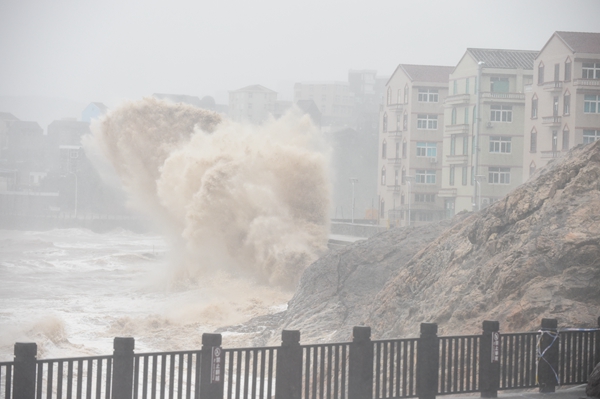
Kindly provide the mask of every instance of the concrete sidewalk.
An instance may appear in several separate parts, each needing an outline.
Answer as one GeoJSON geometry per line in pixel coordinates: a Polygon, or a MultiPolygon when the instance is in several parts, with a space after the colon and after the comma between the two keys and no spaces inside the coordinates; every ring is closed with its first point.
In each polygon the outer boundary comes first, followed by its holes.
{"type": "MultiPolygon", "coordinates": [[[[536,390],[518,391],[507,390],[498,392],[498,399],[520,399],[524,398],[531,399],[585,399],[589,397],[585,394],[586,384],[566,387],[562,388],[557,388],[556,392],[552,393],[541,393],[536,390]]],[[[451,395],[445,396],[442,398],[463,399],[473,399],[481,396],[477,393],[470,395],[451,395]]],[[[442,396],[438,396],[440,399],[442,396]]]]}

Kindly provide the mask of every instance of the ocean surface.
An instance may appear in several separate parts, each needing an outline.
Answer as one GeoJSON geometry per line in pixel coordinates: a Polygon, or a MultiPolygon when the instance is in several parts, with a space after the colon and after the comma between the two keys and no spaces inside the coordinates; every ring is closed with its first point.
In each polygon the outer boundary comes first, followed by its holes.
{"type": "MultiPolygon", "coordinates": [[[[292,293],[273,287],[266,286],[216,270],[197,278],[184,280],[174,274],[170,246],[162,236],[139,234],[120,229],[102,234],[83,229],[58,229],[44,232],[0,230],[0,361],[12,360],[14,342],[36,342],[38,346],[38,358],[50,358],[112,354],[114,337],[130,336],[136,339],[136,352],[183,350],[201,348],[201,333],[212,332],[219,327],[240,324],[255,316],[284,310],[292,293]]],[[[245,345],[243,334],[224,336],[224,345],[233,346],[245,345]]]]}

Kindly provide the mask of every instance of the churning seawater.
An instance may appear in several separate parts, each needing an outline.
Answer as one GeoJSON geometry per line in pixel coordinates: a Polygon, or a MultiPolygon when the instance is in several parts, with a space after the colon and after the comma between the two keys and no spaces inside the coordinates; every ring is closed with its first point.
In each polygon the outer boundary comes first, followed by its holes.
{"type": "MultiPolygon", "coordinates": [[[[38,346],[38,358],[48,358],[111,354],[113,337],[130,336],[136,338],[136,352],[177,350],[201,348],[201,333],[214,331],[216,327],[242,323],[254,316],[281,310],[291,296],[290,292],[218,272],[197,280],[179,281],[174,285],[169,277],[171,251],[167,242],[161,236],[134,233],[120,229],[102,234],[83,229],[58,229],[44,232],[0,230],[0,361],[12,360],[14,342],[36,342],[38,346]]],[[[238,337],[238,343],[243,343],[243,337],[238,337]]]]}

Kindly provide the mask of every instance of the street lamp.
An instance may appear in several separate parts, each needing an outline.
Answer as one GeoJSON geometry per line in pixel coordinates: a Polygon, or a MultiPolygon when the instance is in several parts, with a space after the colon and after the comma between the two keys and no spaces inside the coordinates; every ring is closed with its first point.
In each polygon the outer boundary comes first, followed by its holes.
{"type": "Polygon", "coordinates": [[[351,178],[349,179],[352,185],[352,205],[351,203],[352,209],[352,213],[351,211],[352,217],[352,225],[354,222],[354,217],[355,199],[355,184],[358,183],[358,179],[356,178],[351,178]]]}
{"type": "Polygon", "coordinates": [[[406,181],[408,185],[408,226],[410,226],[411,222],[411,193],[412,185],[411,183],[414,178],[415,177],[411,176],[406,175],[405,178],[406,181]]]}

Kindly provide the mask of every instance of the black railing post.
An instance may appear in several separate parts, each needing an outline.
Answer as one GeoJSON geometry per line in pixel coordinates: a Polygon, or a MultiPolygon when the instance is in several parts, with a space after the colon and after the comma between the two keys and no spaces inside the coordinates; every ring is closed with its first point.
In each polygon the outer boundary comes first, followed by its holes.
{"type": "Polygon", "coordinates": [[[282,330],[282,343],[277,353],[275,399],[300,399],[302,390],[302,348],[300,345],[300,331],[294,330],[282,330]]]}
{"type": "Polygon", "coordinates": [[[480,396],[484,398],[497,398],[500,379],[500,346],[499,325],[499,321],[483,321],[483,331],[480,343],[479,368],[479,384],[480,396]]]}
{"type": "Polygon", "coordinates": [[[135,342],[133,337],[115,337],[113,343],[114,351],[113,355],[112,398],[115,399],[131,399],[133,394],[133,377],[134,351],[135,342]]]}
{"type": "Polygon", "coordinates": [[[200,376],[200,399],[222,399],[224,390],[224,357],[221,346],[222,340],[221,334],[216,334],[204,333],[202,336],[202,352],[200,376]]]}
{"type": "Polygon", "coordinates": [[[558,384],[558,365],[559,343],[559,339],[557,323],[557,319],[542,319],[541,328],[541,333],[538,357],[538,373],[539,391],[543,393],[555,392],[555,388],[558,384]]]}
{"type": "Polygon", "coordinates": [[[14,366],[13,389],[13,397],[21,399],[35,399],[36,372],[37,343],[16,343],[14,347],[14,366]]]}
{"type": "Polygon", "coordinates": [[[420,328],[420,336],[417,343],[417,365],[416,388],[416,392],[419,399],[435,399],[438,390],[439,362],[439,340],[437,335],[438,325],[434,323],[421,323],[420,328]]]}
{"type": "Polygon", "coordinates": [[[348,395],[349,399],[373,399],[373,345],[370,338],[371,332],[371,327],[353,327],[353,340],[350,344],[349,351],[348,395]]]}

